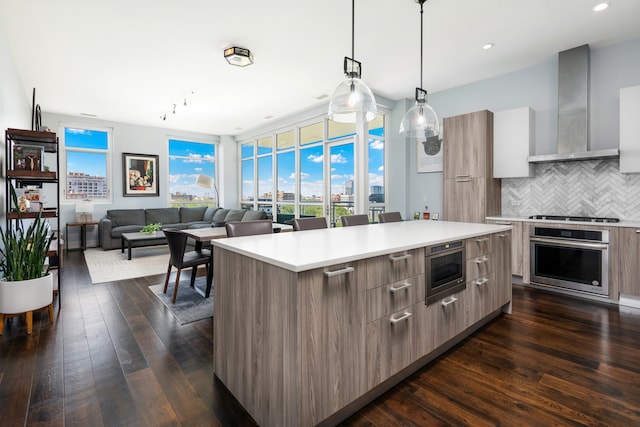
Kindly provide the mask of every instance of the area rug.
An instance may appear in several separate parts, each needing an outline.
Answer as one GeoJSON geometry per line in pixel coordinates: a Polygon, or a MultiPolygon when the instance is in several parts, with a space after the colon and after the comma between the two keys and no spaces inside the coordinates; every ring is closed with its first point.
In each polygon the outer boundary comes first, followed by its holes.
{"type": "Polygon", "coordinates": [[[160,246],[132,248],[132,260],[127,260],[127,250],[123,253],[119,250],[86,249],[84,252],[85,261],[88,268],[92,284],[102,283],[147,276],[166,273],[169,259],[169,250],[167,245],[160,246]]]}
{"type": "MultiPolygon", "coordinates": [[[[204,319],[213,317],[213,286],[209,297],[205,298],[189,286],[189,274],[185,274],[186,281],[180,280],[176,302],[172,303],[174,284],[171,280],[166,294],[163,293],[164,283],[149,286],[149,288],[171,312],[181,325],[204,319]]],[[[196,278],[195,287],[199,289],[204,293],[206,286],[206,276],[200,276],[196,278]]]]}

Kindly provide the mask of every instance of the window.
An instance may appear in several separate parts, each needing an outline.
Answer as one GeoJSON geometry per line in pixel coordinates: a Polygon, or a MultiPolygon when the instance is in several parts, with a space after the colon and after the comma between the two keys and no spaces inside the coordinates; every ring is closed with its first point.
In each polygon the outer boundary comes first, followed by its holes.
{"type": "Polygon", "coordinates": [[[385,176],[384,172],[385,158],[384,116],[379,116],[369,123],[368,152],[369,204],[369,210],[371,219],[374,223],[378,221],[377,215],[385,211],[384,202],[385,204],[385,176]]]}
{"type": "Polygon", "coordinates": [[[169,206],[176,207],[216,206],[219,198],[215,165],[216,157],[216,147],[214,143],[199,142],[169,139],[169,206]],[[202,187],[196,184],[197,179],[199,175],[205,175],[213,179],[214,184],[210,187],[202,187]]]}
{"type": "Polygon", "coordinates": [[[110,168],[110,152],[112,136],[112,130],[105,128],[92,128],[76,126],[63,126],[62,136],[63,140],[61,144],[63,148],[65,161],[63,166],[65,170],[64,201],[90,200],[99,201],[111,201],[111,180],[109,172],[110,168]]]}
{"type": "Polygon", "coordinates": [[[252,142],[241,144],[241,205],[243,209],[254,209],[253,203],[255,199],[254,190],[255,186],[254,179],[255,176],[254,171],[254,143],[252,142]]]}
{"type": "Polygon", "coordinates": [[[242,207],[249,209],[263,209],[273,214],[275,221],[283,223],[295,217],[318,216],[328,216],[334,225],[340,215],[354,213],[356,204],[364,204],[357,209],[368,210],[372,220],[377,222],[377,214],[385,211],[385,124],[384,115],[380,115],[368,123],[367,150],[354,150],[356,124],[334,122],[326,119],[317,119],[294,125],[285,130],[279,130],[270,135],[262,135],[251,141],[245,141],[240,146],[241,193],[242,207]],[[361,163],[367,167],[355,176],[355,156],[362,156],[361,163]],[[357,182],[363,190],[357,202],[355,190],[357,182]]]}

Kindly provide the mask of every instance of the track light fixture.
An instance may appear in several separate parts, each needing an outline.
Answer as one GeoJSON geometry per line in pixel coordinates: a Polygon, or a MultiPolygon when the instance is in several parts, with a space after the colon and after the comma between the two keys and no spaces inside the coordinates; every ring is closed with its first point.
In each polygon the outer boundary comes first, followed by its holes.
{"type": "Polygon", "coordinates": [[[190,91],[181,98],[183,98],[183,102],[177,102],[172,104],[170,109],[168,110],[164,113],[160,115],[160,119],[163,121],[167,121],[167,115],[170,114],[176,115],[176,112],[179,106],[184,106],[185,108],[188,104],[187,103],[187,99],[194,94],[194,91],[190,91]]]}

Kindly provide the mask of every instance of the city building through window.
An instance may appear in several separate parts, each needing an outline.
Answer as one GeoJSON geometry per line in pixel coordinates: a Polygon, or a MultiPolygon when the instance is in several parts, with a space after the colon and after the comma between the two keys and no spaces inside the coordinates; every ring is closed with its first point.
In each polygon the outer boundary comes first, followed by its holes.
{"type": "Polygon", "coordinates": [[[111,196],[111,188],[109,172],[111,138],[112,130],[105,128],[92,128],[72,126],[63,126],[63,140],[61,144],[64,151],[66,173],[64,187],[64,200],[69,201],[85,200],[104,201],[109,201],[111,196]]]}

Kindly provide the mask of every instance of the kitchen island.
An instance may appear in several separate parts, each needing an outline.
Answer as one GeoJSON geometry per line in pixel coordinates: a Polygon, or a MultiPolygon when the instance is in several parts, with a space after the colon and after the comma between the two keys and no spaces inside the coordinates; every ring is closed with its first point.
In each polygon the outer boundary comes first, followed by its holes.
{"type": "Polygon", "coordinates": [[[303,426],[335,424],[458,342],[504,310],[509,312],[511,297],[511,226],[428,221],[403,222],[214,240],[214,372],[258,424],[266,426],[303,426]],[[432,247],[445,245],[451,242],[463,242],[466,288],[425,306],[425,256],[432,247]]]}

